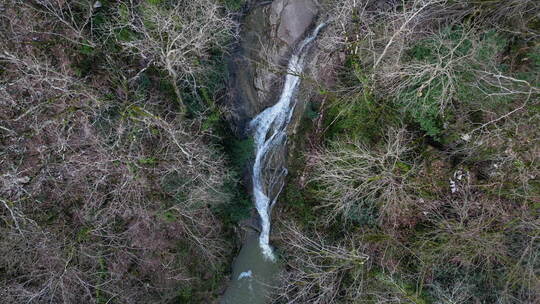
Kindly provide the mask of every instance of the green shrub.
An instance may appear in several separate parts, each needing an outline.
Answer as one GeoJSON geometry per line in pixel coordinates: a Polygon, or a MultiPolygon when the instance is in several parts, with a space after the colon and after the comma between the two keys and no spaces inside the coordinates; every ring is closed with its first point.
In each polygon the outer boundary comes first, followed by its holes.
{"type": "Polygon", "coordinates": [[[238,224],[239,221],[244,220],[250,217],[253,204],[248,196],[244,193],[240,191],[236,190],[232,187],[239,187],[238,183],[228,182],[229,185],[226,190],[233,193],[233,197],[230,203],[217,206],[213,211],[218,215],[219,215],[225,225],[233,226],[238,224]]]}
{"type": "Polygon", "coordinates": [[[232,163],[233,167],[240,173],[245,169],[250,160],[254,157],[255,150],[254,140],[251,136],[247,138],[243,139],[232,138],[229,142],[225,147],[232,163]]]}
{"type": "Polygon", "coordinates": [[[409,50],[404,58],[404,78],[399,86],[395,101],[401,112],[408,116],[410,120],[428,135],[440,141],[443,136],[451,135],[451,131],[444,131],[457,113],[456,109],[460,108],[459,116],[475,110],[488,110],[498,109],[508,104],[511,98],[501,94],[505,87],[499,87],[488,81],[483,81],[489,73],[497,74],[504,69],[504,65],[500,62],[499,57],[509,42],[501,35],[493,31],[477,33],[475,29],[463,27],[447,27],[437,34],[417,42],[409,50]]]}
{"type": "Polygon", "coordinates": [[[229,10],[234,12],[236,11],[240,11],[245,4],[246,2],[246,0],[220,0],[221,3],[229,10]]]}

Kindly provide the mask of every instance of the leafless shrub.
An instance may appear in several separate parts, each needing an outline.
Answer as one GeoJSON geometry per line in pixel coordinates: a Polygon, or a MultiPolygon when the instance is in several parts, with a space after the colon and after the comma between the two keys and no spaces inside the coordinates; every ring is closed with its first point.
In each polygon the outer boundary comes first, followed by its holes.
{"type": "MultiPolygon", "coordinates": [[[[11,7],[18,7],[17,12],[24,15],[30,14],[35,18],[34,22],[42,24],[42,26],[28,28],[28,32],[23,34],[33,35],[35,40],[41,40],[38,37],[48,36],[59,37],[77,45],[95,46],[93,39],[89,39],[89,34],[93,28],[92,17],[96,9],[94,5],[96,1],[86,0],[34,0],[30,1],[18,0],[14,0],[8,5],[11,7]]],[[[12,20],[13,23],[23,24],[26,22],[19,22],[12,20]]]]}
{"type": "MultiPolygon", "coordinates": [[[[326,30],[320,42],[324,50],[337,51],[340,56],[351,59],[352,68],[347,68],[343,83],[331,93],[343,96],[343,92],[375,92],[374,102],[395,101],[398,106],[416,111],[432,105],[432,115],[444,123],[444,140],[456,140],[434,156],[425,157],[425,163],[437,159],[436,173],[420,169],[405,140],[396,140],[396,130],[390,131],[381,146],[367,147],[342,136],[339,141],[314,156],[309,199],[322,204],[322,208],[313,213],[316,219],[297,231],[305,238],[325,228],[337,229],[347,239],[363,234],[363,252],[368,254],[375,268],[366,262],[366,271],[374,270],[375,274],[358,284],[327,270],[328,277],[319,273],[311,259],[297,251],[292,256],[287,280],[295,276],[306,279],[297,284],[290,284],[281,299],[298,302],[318,300],[323,303],[338,302],[332,293],[317,290],[319,283],[329,286],[343,296],[351,289],[361,290],[358,297],[350,299],[355,303],[422,303],[426,292],[440,303],[496,302],[501,303],[534,303],[538,301],[538,278],[533,269],[538,268],[538,224],[532,208],[538,204],[538,139],[533,127],[537,125],[538,115],[532,108],[538,104],[537,75],[521,76],[532,70],[527,66],[534,55],[520,57],[532,49],[530,41],[538,37],[535,20],[539,4],[528,1],[329,1],[335,21],[326,30]],[[451,194],[446,170],[456,165],[446,158],[449,154],[472,171],[476,171],[479,162],[485,163],[485,172],[470,172],[470,178],[451,194]],[[366,221],[346,222],[344,232],[335,225],[338,219],[358,219],[357,209],[367,212],[374,206],[380,207],[379,225],[361,225],[366,221]],[[517,46],[501,32],[510,33],[527,45],[518,51],[508,50],[508,45],[517,46]],[[430,58],[416,54],[414,46],[424,46],[430,58]],[[316,292],[327,298],[316,298],[316,292]],[[511,68],[503,66],[511,60],[511,68]]],[[[302,239],[287,235],[286,240],[302,239]]]]}
{"type": "Polygon", "coordinates": [[[346,237],[341,243],[329,245],[321,234],[317,234],[311,237],[306,235],[306,232],[302,231],[294,224],[289,224],[281,231],[280,238],[287,241],[288,247],[287,265],[288,269],[283,272],[280,284],[277,290],[277,300],[286,303],[334,303],[344,295],[339,295],[343,287],[342,282],[346,277],[349,283],[346,288],[348,297],[353,299],[359,297],[363,264],[369,258],[361,250],[355,241],[346,237]]]}
{"type": "MultiPolygon", "coordinates": [[[[452,24],[456,24],[469,15],[475,13],[480,15],[478,23],[487,22],[501,24],[515,17],[521,17],[521,22],[527,23],[537,15],[540,10],[540,6],[532,1],[495,1],[488,3],[476,3],[468,1],[424,0],[417,0],[400,3],[395,10],[381,13],[384,21],[382,32],[380,29],[374,30],[374,37],[368,47],[373,53],[373,71],[377,74],[386,71],[396,70],[397,68],[394,64],[398,63],[408,45],[433,31],[452,24]]],[[[372,25],[372,29],[377,28],[372,25]]]]}
{"type": "Polygon", "coordinates": [[[448,107],[456,93],[457,80],[455,73],[460,72],[459,68],[464,66],[467,58],[473,53],[459,54],[456,50],[464,45],[466,40],[470,39],[465,31],[458,41],[445,41],[443,34],[439,33],[432,35],[430,39],[438,39],[440,42],[437,49],[435,50],[437,59],[433,62],[413,62],[405,66],[394,66],[396,69],[392,71],[386,71],[380,74],[385,86],[391,95],[399,97],[412,87],[421,84],[417,91],[417,99],[409,97],[407,107],[417,107],[421,102],[415,100],[430,98],[434,95],[429,93],[434,90],[441,90],[437,95],[439,110],[441,114],[448,107]]]}
{"type": "Polygon", "coordinates": [[[499,200],[486,200],[473,192],[464,191],[460,196],[449,201],[446,207],[430,213],[429,220],[433,225],[432,230],[420,236],[418,242],[412,246],[418,257],[425,265],[426,269],[451,272],[457,276],[449,287],[441,288],[439,281],[427,282],[435,293],[441,296],[441,301],[474,299],[479,296],[470,285],[469,278],[480,272],[490,277],[496,274],[502,275],[501,280],[506,285],[503,289],[495,280],[482,283],[497,286],[495,297],[502,303],[512,302],[518,299],[534,302],[539,296],[533,291],[540,282],[532,269],[536,267],[538,255],[535,251],[538,228],[538,221],[532,218],[526,207],[512,206],[512,203],[499,200]]]}
{"type": "MultiPolygon", "coordinates": [[[[323,8],[327,18],[327,26],[318,41],[319,46],[328,52],[346,48],[347,45],[351,43],[351,32],[354,28],[355,35],[363,34],[362,38],[368,37],[370,29],[366,26],[370,23],[372,17],[366,12],[370,1],[361,0],[357,1],[337,0],[325,4],[323,8]]],[[[358,39],[359,37],[354,37],[358,39]]]]}
{"type": "Polygon", "coordinates": [[[537,18],[540,11],[540,5],[537,1],[523,0],[500,0],[485,2],[472,2],[465,0],[460,0],[455,3],[454,6],[469,7],[473,7],[487,24],[500,30],[523,35],[529,39],[537,39],[540,34],[537,30],[530,26],[531,22],[537,18]]]}
{"type": "MultiPolygon", "coordinates": [[[[115,71],[99,82],[79,77],[70,69],[71,63],[65,58],[55,58],[56,53],[66,55],[54,46],[48,49],[10,42],[0,45],[0,61],[3,71],[0,87],[0,250],[0,289],[6,303],[61,303],[118,301],[128,303],[144,303],[171,300],[180,288],[199,284],[202,274],[221,267],[231,247],[222,239],[222,225],[211,209],[230,200],[230,195],[224,188],[224,183],[231,177],[222,156],[209,142],[212,135],[202,129],[199,119],[188,120],[170,109],[160,92],[146,95],[133,93],[134,87],[115,88],[113,83],[125,84],[129,71],[115,71]],[[192,267],[204,260],[205,269],[196,270],[192,267]],[[111,92],[123,95],[111,102],[111,92]]],[[[68,36],[70,43],[80,40],[73,30],[85,29],[88,24],[71,30],[65,23],[54,21],[55,33],[68,36]]],[[[10,37],[24,37],[22,24],[2,33],[10,37]]],[[[45,9],[56,9],[61,1],[35,7],[35,12],[45,9]]],[[[68,8],[63,5],[57,13],[70,18],[68,8]]],[[[26,27],[41,20],[28,18],[26,27]]],[[[27,6],[20,6],[21,11],[28,12],[27,6]]],[[[43,26],[44,32],[54,29],[43,26]]]]}
{"type": "MultiPolygon", "coordinates": [[[[459,106],[456,102],[461,102],[484,110],[490,103],[484,100],[496,100],[503,98],[517,98],[522,99],[522,103],[512,111],[500,113],[498,120],[509,116],[523,108],[531,101],[531,97],[539,94],[540,90],[524,80],[517,79],[500,71],[496,62],[499,50],[492,41],[483,41],[474,27],[461,30],[454,31],[455,37],[449,38],[448,29],[440,30],[430,36],[431,59],[424,61],[412,61],[394,65],[392,71],[384,71],[379,74],[379,80],[385,93],[395,97],[399,103],[408,108],[412,108],[431,105],[434,101],[438,108],[438,113],[443,116],[447,109],[454,109],[459,106]],[[464,93],[469,91],[477,93],[473,100],[464,100],[464,93]],[[470,83],[463,79],[464,74],[469,75],[470,83]],[[485,52],[492,52],[487,56],[485,52]]],[[[494,122],[494,120],[474,130],[474,132],[494,122]]]]}
{"type": "Polygon", "coordinates": [[[67,243],[65,239],[57,239],[53,233],[42,231],[36,225],[25,225],[23,234],[18,234],[2,227],[2,248],[0,252],[3,256],[0,263],[5,271],[0,288],[3,294],[5,303],[19,303],[23,302],[36,303],[70,303],[76,301],[89,301],[93,298],[92,291],[96,286],[92,283],[95,277],[99,275],[97,269],[88,268],[83,270],[77,266],[80,262],[76,262],[77,257],[76,248],[67,251],[65,246],[74,245],[67,243]]]}
{"type": "Polygon", "coordinates": [[[171,78],[178,98],[183,107],[179,85],[183,83],[189,83],[191,87],[198,87],[198,78],[204,70],[204,66],[199,62],[209,55],[209,52],[213,49],[225,50],[229,41],[235,34],[235,23],[231,17],[225,14],[223,8],[214,0],[191,1],[183,0],[181,1],[166,1],[160,5],[155,5],[146,1],[138,3],[124,2],[120,5],[116,22],[112,27],[113,31],[121,28],[130,31],[134,34],[133,39],[121,42],[127,51],[143,59],[150,64],[156,65],[166,70],[171,78]]]}
{"type": "Polygon", "coordinates": [[[433,293],[437,299],[435,303],[440,304],[454,304],[469,303],[472,299],[471,288],[471,284],[464,282],[460,281],[455,283],[451,288],[445,288],[435,284],[431,286],[433,293]]]}
{"type": "Polygon", "coordinates": [[[379,221],[397,226],[400,215],[410,214],[412,201],[411,191],[414,187],[410,178],[417,171],[416,164],[409,162],[410,155],[409,136],[404,129],[389,129],[383,147],[375,151],[358,142],[346,143],[337,143],[314,157],[314,175],[310,182],[319,184],[324,190],[320,193],[324,208],[328,208],[333,211],[328,213],[327,221],[333,221],[339,216],[347,221],[354,218],[367,210],[379,209],[380,215],[379,221]]]}
{"type": "MultiPolygon", "coordinates": [[[[457,220],[449,219],[449,211],[445,215],[439,214],[434,214],[433,222],[437,228],[429,234],[436,238],[441,238],[446,240],[444,248],[438,248],[438,253],[431,256],[439,259],[452,260],[456,263],[462,266],[469,266],[475,264],[482,265],[482,269],[493,269],[494,264],[502,261],[506,258],[507,247],[503,244],[503,232],[486,234],[490,227],[494,217],[494,213],[499,214],[498,210],[495,210],[496,207],[465,199],[466,200],[459,200],[451,201],[452,210],[458,216],[457,220]]],[[[425,240],[427,246],[434,240],[426,239],[425,240]]]]}
{"type": "MultiPolygon", "coordinates": [[[[490,124],[470,133],[472,135],[452,152],[456,155],[461,155],[464,162],[478,165],[477,174],[482,180],[481,188],[495,197],[511,199],[522,201],[538,202],[534,188],[534,184],[540,174],[540,169],[538,158],[540,154],[539,139],[534,127],[538,124],[540,118],[538,114],[528,112],[526,108],[521,108],[510,117],[502,118],[494,113],[488,112],[490,124]]],[[[536,103],[531,100],[531,104],[536,103]]]]}
{"type": "Polygon", "coordinates": [[[415,0],[410,4],[403,7],[401,11],[394,12],[391,17],[386,17],[388,29],[386,27],[387,34],[381,36],[384,41],[384,48],[380,51],[378,51],[373,64],[373,70],[377,69],[383,60],[394,60],[400,58],[404,49],[403,48],[406,44],[416,33],[415,28],[427,18],[431,12],[430,8],[437,7],[446,1],[444,0],[415,0]]]}

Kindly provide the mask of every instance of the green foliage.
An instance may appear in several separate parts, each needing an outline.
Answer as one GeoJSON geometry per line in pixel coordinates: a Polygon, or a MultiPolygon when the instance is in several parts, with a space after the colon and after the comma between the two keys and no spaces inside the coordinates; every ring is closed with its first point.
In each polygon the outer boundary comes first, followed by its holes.
{"type": "Polygon", "coordinates": [[[502,95],[496,96],[503,89],[479,83],[476,71],[481,70],[497,73],[504,70],[504,66],[496,60],[508,44],[508,40],[501,35],[494,31],[488,31],[477,35],[473,30],[458,26],[445,28],[439,34],[419,41],[410,48],[404,60],[406,64],[425,66],[425,70],[418,70],[415,75],[409,77],[406,87],[399,92],[395,101],[402,113],[428,135],[440,141],[452,134],[445,131],[444,125],[450,122],[455,114],[453,105],[457,103],[472,109],[479,107],[493,109],[505,104],[509,100],[502,95]]]}
{"type": "Polygon", "coordinates": [[[305,226],[312,225],[316,222],[317,218],[317,214],[313,207],[316,203],[309,191],[304,191],[296,184],[292,180],[287,183],[283,193],[285,202],[287,207],[292,209],[294,215],[300,223],[305,226]]]}
{"type": "Polygon", "coordinates": [[[99,57],[100,51],[97,49],[87,44],[79,45],[78,52],[78,59],[76,63],[72,65],[72,67],[78,77],[84,77],[88,75],[92,70],[95,70],[97,64],[101,63],[99,57]]]}
{"type": "Polygon", "coordinates": [[[189,177],[179,173],[175,172],[166,175],[162,177],[161,184],[163,190],[171,196],[173,204],[180,204],[184,203],[187,199],[189,193],[189,189],[193,184],[193,179],[189,177]]]}
{"type": "Polygon", "coordinates": [[[391,125],[395,123],[396,119],[394,110],[375,100],[371,94],[367,93],[361,93],[352,96],[333,99],[328,107],[325,117],[326,132],[326,139],[331,140],[344,137],[355,138],[360,137],[363,141],[372,143],[377,141],[382,135],[381,133],[387,125],[391,125]]]}
{"type": "Polygon", "coordinates": [[[242,9],[246,2],[246,0],[220,0],[221,3],[229,10],[235,12],[239,11],[242,9]]]}
{"type": "Polygon", "coordinates": [[[395,276],[391,276],[383,273],[379,271],[375,271],[373,275],[375,280],[371,282],[373,285],[369,287],[374,289],[369,292],[379,291],[377,292],[385,291],[405,301],[416,304],[426,304],[432,302],[427,299],[427,295],[421,291],[417,291],[415,284],[398,278],[395,276]]]}
{"type": "Polygon", "coordinates": [[[318,113],[317,109],[314,108],[314,104],[312,102],[308,102],[306,108],[305,113],[305,117],[310,120],[313,120],[319,117],[319,113],[318,113]]]}
{"type": "Polygon", "coordinates": [[[119,4],[117,9],[117,13],[119,17],[118,23],[122,25],[126,25],[129,23],[130,13],[129,9],[130,9],[126,3],[123,2],[119,4]]]}
{"type": "Polygon", "coordinates": [[[462,57],[468,55],[471,51],[474,43],[469,39],[468,32],[464,27],[447,27],[442,30],[440,34],[418,41],[409,51],[409,55],[416,60],[431,63],[436,63],[441,57],[450,59],[449,56],[462,57]]]}
{"type": "Polygon", "coordinates": [[[537,68],[540,68],[540,45],[536,45],[536,46],[531,48],[530,52],[528,53],[528,57],[531,58],[531,61],[533,65],[537,68]]]}
{"type": "Polygon", "coordinates": [[[158,161],[155,157],[144,157],[139,159],[138,158],[138,162],[143,165],[147,165],[152,166],[156,165],[158,161]]]}
{"type": "Polygon", "coordinates": [[[220,50],[213,50],[210,57],[200,61],[201,66],[207,67],[205,73],[199,76],[199,81],[201,85],[197,90],[183,90],[184,101],[188,107],[188,116],[204,116],[203,128],[207,130],[211,130],[218,134],[224,134],[223,129],[227,129],[227,122],[225,121],[216,101],[225,88],[227,70],[225,56],[220,50]]]}
{"type": "Polygon", "coordinates": [[[89,240],[89,236],[92,229],[90,228],[92,227],[85,226],[87,227],[82,227],[78,232],[76,238],[78,243],[79,242],[84,242],[89,240]]]}
{"type": "Polygon", "coordinates": [[[210,114],[206,115],[202,126],[203,130],[213,130],[217,129],[222,126],[222,116],[218,109],[214,109],[214,111],[211,111],[210,114]]]}
{"type": "MultiPolygon", "coordinates": [[[[170,100],[176,100],[177,98],[173,83],[170,80],[166,78],[160,78],[158,85],[158,88],[160,92],[164,95],[170,100]]],[[[161,72],[158,72],[158,75],[162,75],[165,73],[161,72]]]]}
{"type": "Polygon", "coordinates": [[[224,191],[232,195],[231,203],[218,206],[215,211],[227,225],[234,225],[239,221],[248,218],[251,210],[253,206],[250,198],[243,188],[238,176],[242,176],[251,160],[254,155],[254,143],[253,138],[239,139],[232,134],[230,134],[223,139],[223,146],[231,167],[236,173],[224,183],[224,191]]]}
{"type": "Polygon", "coordinates": [[[443,129],[444,120],[440,114],[440,100],[443,90],[444,85],[439,78],[431,81],[429,89],[424,93],[421,91],[422,85],[428,81],[427,78],[422,78],[412,85],[409,90],[401,94],[400,99],[405,101],[407,103],[412,101],[415,104],[402,109],[405,114],[410,116],[414,122],[418,123],[421,129],[426,132],[426,134],[435,138],[440,139],[439,136],[443,129]],[[426,95],[422,97],[423,93],[426,95]]]}
{"type": "Polygon", "coordinates": [[[224,224],[231,226],[236,225],[240,221],[249,218],[251,209],[253,208],[252,202],[246,192],[245,193],[236,179],[231,178],[225,182],[223,191],[225,191],[233,195],[230,203],[226,204],[221,204],[217,206],[213,211],[220,216],[224,224]]]}
{"type": "Polygon", "coordinates": [[[478,49],[474,54],[478,63],[489,63],[494,61],[494,57],[503,52],[508,45],[509,42],[508,39],[501,34],[494,30],[491,30],[484,33],[481,38],[482,39],[478,47],[478,49]]]}
{"type": "Polygon", "coordinates": [[[362,65],[358,62],[356,57],[350,56],[347,61],[346,66],[346,72],[342,75],[345,79],[346,85],[357,86],[358,90],[343,95],[337,96],[330,94],[326,94],[329,101],[325,115],[325,128],[327,131],[324,137],[329,141],[340,138],[346,138],[353,139],[358,138],[367,143],[375,143],[384,135],[384,131],[389,127],[395,125],[399,121],[398,114],[391,104],[386,103],[382,100],[377,100],[372,91],[372,85],[371,81],[362,65]]]}
{"type": "Polygon", "coordinates": [[[118,41],[125,42],[129,42],[135,39],[136,35],[134,32],[126,28],[115,29],[115,37],[118,41]]]}
{"type": "Polygon", "coordinates": [[[253,159],[255,150],[254,139],[251,137],[243,139],[239,139],[235,138],[229,140],[229,143],[226,143],[225,148],[230,158],[233,167],[239,172],[243,172],[249,162],[253,159]]]}
{"type": "Polygon", "coordinates": [[[82,45],[79,50],[80,53],[84,55],[91,56],[89,55],[94,55],[95,49],[92,47],[88,45],[82,45]]]}
{"type": "Polygon", "coordinates": [[[163,212],[162,217],[163,218],[165,222],[172,223],[178,221],[178,217],[177,216],[174,212],[170,210],[165,210],[167,211],[163,212]]]}
{"type": "MultiPolygon", "coordinates": [[[[193,292],[192,288],[188,287],[185,287],[179,290],[177,298],[174,300],[178,301],[175,303],[192,303],[193,299],[194,300],[193,296],[193,292]]],[[[157,0],[152,0],[155,1],[157,0]]]]}
{"type": "MultiPolygon", "coordinates": [[[[99,261],[100,274],[99,276],[100,282],[105,282],[107,278],[110,274],[108,272],[107,268],[107,264],[104,258],[100,256],[99,261]]],[[[109,298],[106,292],[101,292],[103,291],[100,287],[96,287],[95,290],[96,296],[96,300],[98,304],[105,304],[110,303],[110,296],[109,298]]]]}
{"type": "MultiPolygon", "coordinates": [[[[521,47],[521,49],[525,49],[528,51],[522,56],[517,56],[516,60],[519,60],[520,68],[517,72],[517,78],[524,80],[528,82],[535,87],[540,87],[540,44],[530,46],[526,45],[521,47]]],[[[519,49],[514,51],[518,54],[520,54],[520,49],[519,49]]]]}
{"type": "Polygon", "coordinates": [[[108,0],[100,1],[101,5],[100,9],[94,9],[92,16],[92,26],[91,30],[93,34],[97,36],[101,39],[102,35],[106,34],[107,28],[108,23],[111,17],[111,14],[114,9],[114,5],[108,0]]]}

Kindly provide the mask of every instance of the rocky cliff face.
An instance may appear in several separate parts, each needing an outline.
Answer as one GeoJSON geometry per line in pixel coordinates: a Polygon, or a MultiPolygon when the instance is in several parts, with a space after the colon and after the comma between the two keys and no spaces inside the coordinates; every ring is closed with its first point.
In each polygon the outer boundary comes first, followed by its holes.
{"type": "Polygon", "coordinates": [[[241,31],[242,40],[230,66],[231,73],[230,94],[229,104],[232,112],[232,120],[241,135],[245,129],[246,123],[265,108],[273,104],[278,97],[284,76],[288,59],[293,49],[313,26],[319,9],[312,0],[275,0],[259,4],[255,4],[245,17],[241,31]]]}

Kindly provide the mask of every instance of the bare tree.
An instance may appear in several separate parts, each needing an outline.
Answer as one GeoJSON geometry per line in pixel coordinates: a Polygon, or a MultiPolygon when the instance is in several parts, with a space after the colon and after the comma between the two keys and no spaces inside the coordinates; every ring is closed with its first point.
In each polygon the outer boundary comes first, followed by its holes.
{"type": "MultiPolygon", "coordinates": [[[[77,5],[91,2],[63,1],[42,1],[42,4],[8,5],[8,13],[0,19],[2,28],[0,50],[2,77],[0,81],[0,213],[0,266],[0,292],[5,303],[76,303],[107,302],[142,303],[166,301],[175,297],[179,288],[192,288],[201,282],[203,275],[218,273],[232,248],[223,238],[223,224],[213,211],[215,207],[230,201],[231,195],[224,185],[233,178],[223,156],[212,144],[214,136],[202,127],[202,119],[188,120],[172,110],[159,90],[138,87],[124,85],[133,74],[117,60],[126,54],[108,54],[111,66],[96,77],[82,77],[73,71],[81,43],[92,46],[84,8],[77,5]],[[38,42],[52,40],[56,43],[44,47],[39,43],[28,43],[38,34],[28,29],[39,29],[38,42]],[[19,15],[36,17],[10,20],[6,16],[19,15]],[[203,260],[205,267],[192,268],[203,260]]],[[[188,13],[177,6],[177,12],[188,13]]],[[[184,17],[169,15],[171,19],[184,17]]],[[[199,47],[194,39],[192,47],[199,47]]],[[[213,13],[219,13],[217,4],[213,13]]]]}
{"type": "Polygon", "coordinates": [[[166,1],[158,6],[146,1],[138,3],[131,1],[126,1],[121,4],[116,23],[113,28],[123,28],[130,31],[134,34],[133,39],[120,42],[128,51],[150,63],[165,69],[170,77],[181,107],[185,109],[182,99],[181,84],[188,84],[193,87],[198,87],[198,78],[205,69],[201,61],[208,57],[211,50],[225,50],[232,37],[236,35],[236,25],[232,18],[226,14],[224,10],[217,1],[211,0],[193,1],[184,0],[180,1],[166,1]]]}
{"type": "Polygon", "coordinates": [[[289,223],[280,232],[279,238],[286,240],[290,250],[287,259],[288,268],[282,274],[276,297],[280,302],[291,303],[313,303],[320,304],[337,302],[339,297],[344,295],[337,295],[343,290],[342,281],[346,275],[349,281],[347,288],[347,297],[355,299],[359,294],[362,277],[363,264],[368,260],[368,256],[362,253],[361,245],[356,243],[354,239],[348,235],[339,243],[329,244],[320,233],[309,237],[306,232],[299,229],[295,223],[289,223]]]}
{"type": "Polygon", "coordinates": [[[402,129],[389,129],[384,145],[378,150],[374,151],[359,142],[345,143],[337,143],[314,156],[314,175],[309,182],[318,184],[324,188],[321,194],[323,202],[322,207],[332,210],[326,217],[328,222],[334,221],[338,218],[348,221],[357,216],[362,212],[370,213],[379,208],[381,222],[386,222],[392,225],[397,225],[400,215],[410,213],[412,197],[410,191],[415,188],[411,178],[418,169],[417,165],[408,161],[410,157],[409,135],[402,129]]]}

